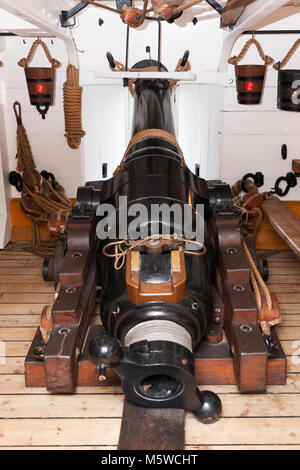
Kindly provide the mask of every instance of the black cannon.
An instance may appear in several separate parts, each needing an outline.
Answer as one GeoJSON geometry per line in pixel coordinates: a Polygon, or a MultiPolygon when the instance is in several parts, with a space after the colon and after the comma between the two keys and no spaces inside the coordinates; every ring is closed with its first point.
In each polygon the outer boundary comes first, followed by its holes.
{"type": "MultiPolygon", "coordinates": [[[[285,359],[275,332],[266,337],[258,320],[258,310],[250,282],[250,269],[247,251],[251,252],[258,267],[253,244],[241,230],[239,215],[233,207],[230,187],[221,181],[207,181],[193,174],[185,163],[183,154],[175,137],[169,81],[164,79],[138,79],[135,83],[134,114],[131,140],[113,177],[107,180],[88,182],[78,189],[76,205],[70,215],[66,231],[59,241],[55,257],[44,264],[44,278],[55,282],[57,290],[55,302],[43,311],[41,325],[26,360],[26,379],[29,386],[45,385],[53,393],[73,393],[76,386],[115,384],[120,379],[127,398],[138,405],[155,408],[180,408],[192,411],[199,420],[205,423],[215,422],[221,416],[221,401],[214,392],[198,390],[197,384],[237,384],[241,392],[264,392],[268,383],[285,383],[285,359]],[[96,300],[100,305],[100,313],[103,326],[89,325],[96,300]]],[[[140,69],[154,64],[143,60],[133,67],[140,69]]]]}

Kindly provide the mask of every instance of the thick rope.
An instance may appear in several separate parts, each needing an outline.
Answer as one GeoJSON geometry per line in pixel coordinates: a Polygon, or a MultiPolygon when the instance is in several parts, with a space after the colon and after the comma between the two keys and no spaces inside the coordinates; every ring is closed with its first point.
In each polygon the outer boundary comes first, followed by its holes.
{"type": "MultiPolygon", "coordinates": [[[[135,72],[139,71],[143,72],[148,71],[160,71],[159,65],[155,66],[151,66],[143,68],[130,68],[126,70],[124,65],[114,59],[115,67],[112,67],[109,63],[110,70],[114,72],[130,71],[135,72]]],[[[175,72],[182,72],[191,70],[191,65],[188,59],[183,67],[181,64],[183,58],[180,58],[175,69],[175,72]]],[[[134,84],[137,79],[129,79],[127,86],[132,97],[134,97],[135,93],[134,84]]],[[[178,81],[178,80],[169,79],[168,81],[170,85],[170,90],[172,94],[174,88],[178,81]]]]}
{"type": "Polygon", "coordinates": [[[273,63],[274,59],[264,54],[264,52],[260,44],[255,38],[250,38],[246,43],[238,56],[234,56],[228,59],[228,63],[233,64],[231,65],[236,65],[242,60],[252,44],[254,44],[256,47],[261,58],[265,63],[265,65],[269,65],[273,63]]]}
{"type": "Polygon", "coordinates": [[[40,44],[42,47],[49,62],[52,66],[54,68],[60,67],[61,66],[60,62],[53,58],[52,57],[49,50],[47,46],[42,40],[38,39],[33,42],[33,43],[29,52],[27,58],[22,58],[18,63],[19,66],[25,68],[30,64],[33,58],[37,48],[40,44]]]}
{"type": "MultiPolygon", "coordinates": [[[[270,292],[262,278],[253,259],[245,241],[241,241],[250,266],[256,281],[259,286],[263,292],[266,298],[268,309],[271,310],[273,309],[273,305],[271,296],[270,292]]],[[[259,305],[261,309],[261,307],[262,303],[260,299],[259,305]]],[[[255,293],[255,289],[254,287],[254,291],[255,293]]]]}
{"type": "Polygon", "coordinates": [[[280,61],[274,64],[273,67],[273,68],[277,70],[284,67],[289,61],[298,48],[300,44],[300,37],[293,45],[284,58],[280,63],[280,61]]]}
{"type": "Polygon", "coordinates": [[[270,336],[271,332],[271,327],[274,327],[280,324],[282,320],[282,318],[281,317],[268,322],[264,321],[260,321],[259,323],[263,334],[267,336],[270,336]]]}
{"type": "MultiPolygon", "coordinates": [[[[180,58],[175,69],[175,72],[183,72],[191,70],[191,65],[189,61],[187,60],[184,66],[181,65],[182,59],[183,58],[180,58]]],[[[174,88],[178,82],[178,80],[174,80],[170,79],[169,81],[170,85],[170,89],[171,93],[173,92],[174,88]]]]}
{"type": "Polygon", "coordinates": [[[39,193],[31,190],[23,181],[23,190],[42,211],[40,215],[36,216],[26,213],[26,214],[32,221],[33,232],[32,251],[41,257],[53,256],[57,242],[57,238],[51,238],[48,240],[43,241],[40,237],[40,223],[50,223],[51,216],[56,216],[59,222],[61,215],[65,213],[66,221],[72,209],[72,202],[65,196],[63,188],[59,183],[56,183],[57,189],[55,190],[49,182],[42,177],[42,189],[39,193]]]}
{"type": "Polygon", "coordinates": [[[22,115],[21,104],[15,100],[13,107],[17,123],[17,132],[16,136],[17,144],[17,171],[22,171],[26,168],[35,168],[35,165],[30,144],[28,139],[27,134],[22,122],[22,115]]]}
{"type": "Polygon", "coordinates": [[[69,64],[66,71],[67,79],[63,86],[64,107],[65,125],[65,136],[67,139],[68,144],[70,148],[75,149],[79,148],[82,138],[85,134],[82,128],[82,87],[79,86],[79,70],[74,66],[69,64]]]}
{"type": "Polygon", "coordinates": [[[182,151],[176,139],[173,135],[166,131],[161,129],[146,129],[139,132],[132,137],[126,149],[122,159],[120,163],[116,169],[113,174],[114,175],[120,170],[124,170],[126,157],[128,153],[132,146],[139,142],[140,140],[151,137],[157,137],[162,138],[170,142],[176,146],[180,152],[182,157],[181,166],[184,166],[185,162],[184,160],[182,151]]]}
{"type": "MultiPolygon", "coordinates": [[[[103,254],[107,257],[115,259],[114,266],[115,270],[120,270],[124,265],[126,257],[127,252],[132,250],[143,244],[149,240],[158,240],[164,238],[164,235],[157,234],[149,236],[144,239],[138,241],[128,238],[106,244],[103,249],[103,254]],[[114,252],[110,254],[109,250],[113,248],[114,252]]],[[[193,240],[189,240],[182,238],[173,238],[181,244],[186,243],[190,243],[196,245],[202,251],[200,252],[184,250],[185,253],[188,254],[200,256],[204,255],[206,252],[206,247],[201,243],[197,241],[193,240]]]]}
{"type": "MultiPolygon", "coordinates": [[[[41,214],[37,216],[25,212],[32,222],[32,232],[33,236],[32,243],[32,251],[40,256],[53,256],[57,242],[57,238],[51,238],[48,240],[42,241],[40,237],[40,222],[49,223],[52,215],[54,215],[60,220],[61,214],[65,213],[67,218],[72,209],[72,201],[66,197],[64,192],[64,188],[57,182],[55,191],[47,179],[42,178],[42,187],[33,191],[23,182],[23,192],[28,195],[37,207],[41,209],[41,214]]],[[[17,123],[17,170],[22,171],[25,169],[35,169],[36,167],[27,135],[26,131],[22,123],[22,112],[20,103],[16,101],[13,105],[13,108],[17,123]]]]}

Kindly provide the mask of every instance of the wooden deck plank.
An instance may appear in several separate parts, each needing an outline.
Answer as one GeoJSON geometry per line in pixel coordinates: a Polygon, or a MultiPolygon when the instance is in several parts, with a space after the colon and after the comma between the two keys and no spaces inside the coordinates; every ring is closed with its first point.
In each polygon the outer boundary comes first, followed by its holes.
{"type": "Polygon", "coordinates": [[[54,293],[54,287],[47,283],[12,283],[1,283],[1,279],[0,282],[0,293],[45,293],[49,294],[54,293]]]}
{"type": "MultiPolygon", "coordinates": [[[[41,396],[35,402],[35,407],[32,406],[32,396],[28,395],[0,395],[0,418],[46,418],[91,418],[116,417],[121,418],[122,414],[124,398],[122,394],[110,394],[100,395],[88,395],[81,394],[80,396],[72,395],[45,395],[41,396]]],[[[231,394],[221,393],[220,397],[222,401],[223,409],[223,417],[294,417],[300,415],[300,398],[299,394],[294,395],[288,394],[284,394],[277,395],[267,394],[257,395],[255,403],[252,399],[252,395],[231,394]]]]}
{"type": "MultiPolygon", "coordinates": [[[[79,387],[75,396],[50,396],[45,389],[26,389],[24,379],[24,358],[36,329],[43,306],[51,300],[53,289],[51,284],[43,283],[41,275],[41,259],[18,248],[0,252],[0,344],[5,345],[5,357],[0,356],[0,449],[15,449],[115,449],[118,439],[124,398],[120,387],[79,387]],[[31,406],[33,396],[35,407],[31,406]]],[[[278,294],[283,320],[277,331],[288,358],[288,376],[286,386],[268,386],[268,394],[256,395],[240,395],[236,386],[213,386],[208,388],[220,394],[223,404],[224,416],[219,422],[209,426],[203,426],[189,413],[186,419],[186,441],[187,449],[213,450],[218,449],[249,449],[300,449],[300,263],[293,252],[283,252],[269,258],[270,274],[269,290],[278,294]]],[[[95,315],[94,320],[99,322],[99,317],[95,315]]]]}
{"type": "MultiPolygon", "coordinates": [[[[121,418],[98,418],[80,419],[76,418],[47,420],[47,427],[44,419],[6,419],[0,420],[0,446],[18,445],[22,446],[47,445],[54,445],[58,442],[62,445],[67,446],[77,442],[83,445],[115,445],[119,434],[121,418]]],[[[188,412],[185,425],[186,435],[186,445],[200,445],[233,444],[240,445],[261,443],[266,445],[275,444],[287,444],[300,445],[299,429],[300,425],[300,418],[296,417],[280,418],[225,418],[208,426],[201,425],[188,412]]]]}

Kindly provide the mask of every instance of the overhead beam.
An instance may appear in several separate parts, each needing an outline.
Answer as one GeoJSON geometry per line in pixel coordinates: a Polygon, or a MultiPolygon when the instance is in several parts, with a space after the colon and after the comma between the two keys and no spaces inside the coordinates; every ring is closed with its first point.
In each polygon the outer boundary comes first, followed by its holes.
{"type": "Polygon", "coordinates": [[[247,6],[232,31],[224,31],[224,39],[219,64],[218,71],[223,72],[227,72],[228,60],[231,54],[234,45],[239,36],[245,31],[255,29],[255,27],[261,20],[288,3],[288,0],[256,0],[255,2],[247,6]]]}
{"type": "Polygon", "coordinates": [[[48,1],[47,2],[40,0],[14,0],[13,2],[10,0],[0,0],[0,8],[20,17],[38,28],[36,35],[39,36],[39,30],[46,32],[64,41],[64,43],[67,50],[68,58],[69,63],[77,67],[78,67],[78,60],[76,48],[72,40],[71,33],[68,28],[61,28],[57,12],[57,10],[53,8],[52,2],[48,1]]]}

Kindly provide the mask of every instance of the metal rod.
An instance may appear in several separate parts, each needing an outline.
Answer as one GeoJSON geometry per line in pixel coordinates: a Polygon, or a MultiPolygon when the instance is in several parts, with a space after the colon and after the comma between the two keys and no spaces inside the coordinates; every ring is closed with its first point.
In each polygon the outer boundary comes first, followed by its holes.
{"type": "Polygon", "coordinates": [[[215,0],[206,0],[207,3],[213,8],[221,15],[223,12],[223,7],[215,0]]]}
{"type": "Polygon", "coordinates": [[[241,34],[244,35],[277,35],[282,34],[280,35],[287,34],[300,34],[300,30],[256,30],[252,31],[245,31],[241,34]]]}
{"type": "Polygon", "coordinates": [[[130,29],[129,31],[129,27],[127,24],[126,39],[126,47],[125,64],[125,71],[128,71],[128,63],[129,47],[129,35],[130,29]]]}
{"type": "Polygon", "coordinates": [[[158,71],[160,71],[161,51],[161,24],[159,20],[158,21],[158,71]]]}

